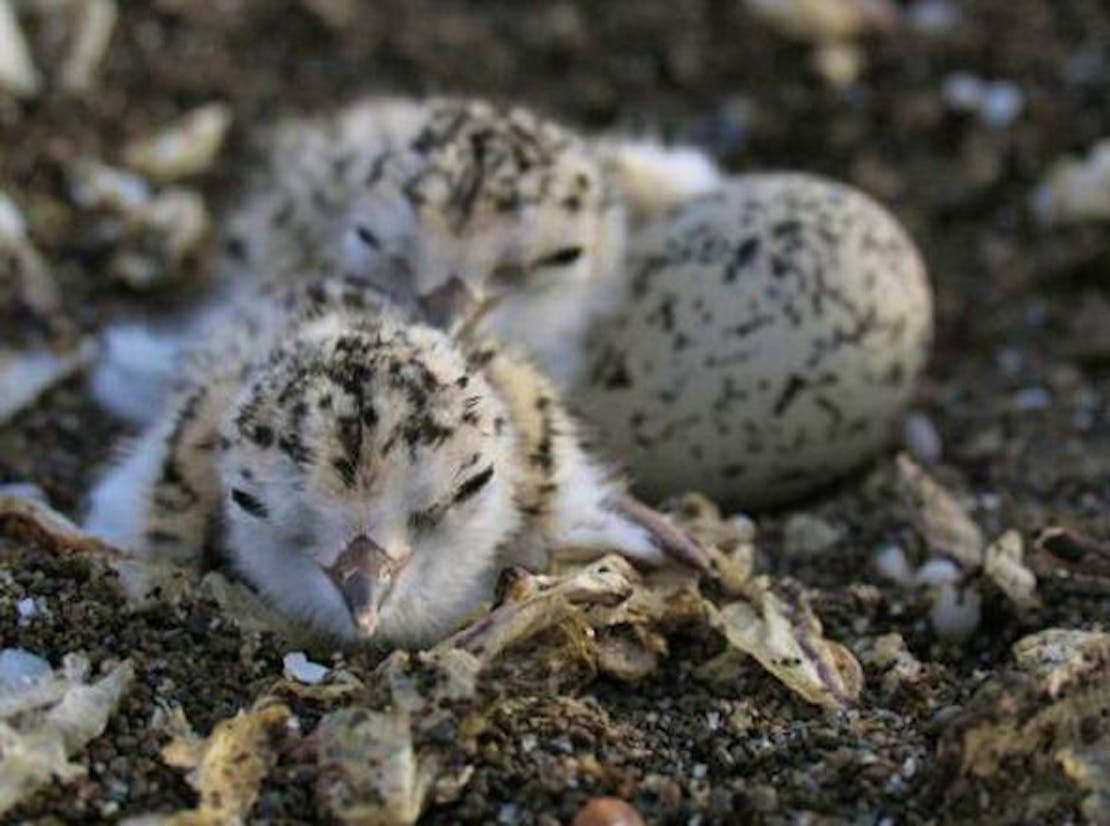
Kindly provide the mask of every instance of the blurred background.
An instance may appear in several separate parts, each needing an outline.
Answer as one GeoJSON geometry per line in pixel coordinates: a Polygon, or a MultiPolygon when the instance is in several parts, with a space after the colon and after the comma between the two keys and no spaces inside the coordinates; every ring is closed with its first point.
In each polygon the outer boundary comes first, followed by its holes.
{"type": "MultiPolygon", "coordinates": [[[[653,0],[522,2],[511,0],[151,0],[0,0],[0,358],[33,353],[40,384],[0,375],[0,481],[33,481],[63,510],[74,513],[121,428],[90,401],[77,374],[90,355],[81,345],[113,316],[180,307],[206,290],[207,240],[251,167],[250,134],[282,115],[327,110],[367,92],[477,95],[528,105],[586,131],[650,135],[703,147],[732,172],[795,169],[822,173],[861,188],[891,208],[923,249],[937,293],[938,335],[930,370],[914,406],[905,440],[945,484],[959,490],[991,537],[1012,526],[1030,537],[1049,525],[1064,525],[1102,544],[1061,548],[1110,548],[1110,28],[1110,5],[1103,0],[653,0]]],[[[904,527],[880,506],[891,498],[866,485],[850,485],[812,507],[844,529],[833,556],[789,560],[769,553],[766,568],[806,582],[830,634],[843,639],[896,627],[927,662],[924,682],[887,690],[858,731],[806,734],[810,717],[769,724],[765,704],[688,698],[689,668],[633,691],[605,684],[596,690],[633,728],[631,766],[654,748],[654,770],[686,778],[693,761],[718,779],[739,778],[731,796],[691,802],[665,784],[648,792],[672,822],[723,822],[742,803],[748,812],[773,811],[788,795],[796,811],[844,812],[851,802],[884,800],[909,823],[933,820],[950,776],[935,766],[914,774],[934,750],[943,715],[965,701],[986,668],[1007,669],[1024,620],[993,606],[985,609],[983,633],[958,650],[937,646],[924,621],[873,584],[871,553],[904,527]],[[710,749],[702,719],[727,712],[747,719],[727,760],[710,749]],[[657,711],[692,707],[681,726],[657,711]],[[820,747],[819,781],[810,752],[820,747]]],[[[522,788],[555,807],[566,789],[547,783],[555,757],[512,775],[492,751],[472,787],[468,822],[490,822],[522,788]]],[[[1104,558],[1093,591],[1046,588],[1042,627],[1109,623],[1110,564],[1104,558]]],[[[1036,820],[1035,797],[1013,787],[1039,778],[1025,770],[998,778],[994,797],[963,788],[967,818],[1011,808],[1012,821],[1036,820]]],[[[607,736],[590,705],[572,736],[590,748],[607,736]]],[[[759,520],[761,548],[778,549],[783,531],[775,516],[759,520]]],[[[1057,814],[1073,819],[1080,799],[1069,791],[1057,814]]]]}

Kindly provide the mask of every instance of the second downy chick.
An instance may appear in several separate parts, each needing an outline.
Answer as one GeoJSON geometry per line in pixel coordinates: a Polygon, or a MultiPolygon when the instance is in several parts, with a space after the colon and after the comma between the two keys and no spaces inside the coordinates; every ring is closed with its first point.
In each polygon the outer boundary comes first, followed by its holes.
{"type": "Polygon", "coordinates": [[[612,548],[650,564],[672,557],[703,565],[700,548],[627,497],[607,469],[587,456],[553,388],[536,371],[486,345],[461,346],[440,330],[412,321],[370,287],[328,278],[275,292],[268,298],[230,307],[184,361],[177,395],[94,491],[88,525],[96,533],[137,553],[199,564],[207,551],[221,556],[280,611],[342,642],[369,639],[391,645],[422,644],[445,635],[490,596],[496,573],[506,565],[541,566],[556,547],[612,548]]]}

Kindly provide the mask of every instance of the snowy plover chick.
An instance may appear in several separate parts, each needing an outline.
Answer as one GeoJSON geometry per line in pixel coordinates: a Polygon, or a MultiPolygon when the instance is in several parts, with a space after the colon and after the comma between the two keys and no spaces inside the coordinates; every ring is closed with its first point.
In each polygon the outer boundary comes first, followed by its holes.
{"type": "Polygon", "coordinates": [[[184,361],[178,395],[94,491],[89,526],[94,532],[133,551],[196,563],[207,550],[221,553],[277,609],[344,642],[369,638],[385,644],[420,644],[442,637],[489,596],[497,570],[507,565],[541,566],[551,550],[561,547],[612,548],[650,564],[671,556],[701,564],[700,548],[627,497],[605,468],[587,456],[552,386],[531,368],[484,344],[459,345],[443,331],[407,319],[374,290],[339,279],[323,279],[233,307],[184,361]]]}
{"type": "Polygon", "coordinates": [[[711,164],[691,150],[672,153],[646,142],[591,142],[522,108],[502,108],[484,101],[371,99],[353,105],[324,120],[290,120],[270,134],[265,169],[232,220],[226,244],[232,271],[244,270],[259,279],[285,281],[309,270],[370,277],[398,301],[423,305],[431,322],[450,328],[479,320],[478,329],[499,341],[523,346],[558,384],[565,386],[578,375],[583,360],[579,348],[587,324],[619,302],[619,272],[625,255],[626,200],[633,200],[632,213],[654,212],[688,195],[701,193],[717,179],[711,164]]]}

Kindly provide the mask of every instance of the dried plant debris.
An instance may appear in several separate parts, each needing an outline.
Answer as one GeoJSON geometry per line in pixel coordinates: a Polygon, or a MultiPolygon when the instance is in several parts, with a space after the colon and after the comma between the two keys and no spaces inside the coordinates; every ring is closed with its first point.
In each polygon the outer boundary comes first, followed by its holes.
{"type": "Polygon", "coordinates": [[[108,50],[118,17],[118,9],[115,0],[82,0],[76,3],[69,3],[73,31],[69,51],[61,65],[58,84],[66,91],[73,93],[84,93],[95,87],[98,70],[108,50]]]}
{"type": "Polygon", "coordinates": [[[1067,158],[1056,162],[1049,170],[1044,180],[1033,193],[1030,205],[1037,218],[1045,224],[1060,224],[1110,220],[1110,138],[1097,143],[1085,158],[1067,158]]]}
{"type": "Polygon", "coordinates": [[[180,709],[168,710],[163,725],[176,736],[163,750],[162,755],[167,764],[188,771],[188,781],[198,794],[197,808],[165,817],[144,817],[141,822],[168,824],[175,826],[202,826],[244,822],[257,799],[264,778],[277,759],[277,748],[291,729],[295,731],[296,721],[288,707],[278,702],[263,697],[253,708],[217,724],[209,738],[200,738],[194,734],[180,709]]]}
{"type": "Polygon", "coordinates": [[[21,666],[23,674],[11,679],[0,679],[0,813],[7,812],[21,800],[52,780],[69,781],[84,774],[84,766],[70,760],[92,740],[102,734],[134,676],[133,666],[127,661],[117,664],[94,682],[87,682],[90,666],[84,655],[67,655],[62,668],[53,673],[27,673],[25,662],[21,666]]]}
{"type": "Polygon", "coordinates": [[[204,271],[206,243],[211,235],[212,221],[205,201],[198,192],[184,187],[171,186],[159,191],[143,178],[131,172],[113,167],[94,160],[85,159],[73,164],[69,171],[70,194],[75,204],[87,211],[85,217],[98,244],[114,250],[107,264],[107,271],[113,277],[138,290],[152,289],[204,271]]]}
{"type": "Polygon", "coordinates": [[[15,202],[0,190],[0,315],[5,327],[2,343],[12,344],[16,328],[28,327],[28,320],[47,328],[57,324],[61,301],[61,295],[48,265],[29,237],[24,216],[15,202]]]}
{"type": "Polygon", "coordinates": [[[1054,584],[1063,584],[1070,589],[1100,594],[1110,594],[1110,543],[1100,542],[1075,530],[1058,526],[1044,528],[1036,537],[1033,566],[1040,575],[1051,578],[1054,584]]]}
{"type": "Polygon", "coordinates": [[[20,23],[16,15],[15,4],[11,2],[0,3],[0,90],[21,97],[28,97],[37,94],[41,90],[42,80],[40,74],[32,62],[30,50],[20,23]]]}
{"type": "Polygon", "coordinates": [[[952,559],[966,570],[976,570],[982,563],[985,542],[982,531],[955,497],[905,454],[900,454],[897,460],[900,490],[914,520],[915,526],[932,554],[952,559]]]}
{"type": "Polygon", "coordinates": [[[731,646],[752,657],[793,691],[809,702],[828,708],[845,708],[857,700],[863,687],[863,672],[854,655],[843,646],[824,637],[821,624],[800,589],[782,588],[777,594],[766,577],[759,577],[751,581],[747,599],[730,603],[719,609],[710,607],[710,622],[724,635],[731,646]]]}
{"type": "Polygon", "coordinates": [[[940,754],[957,763],[962,774],[985,780],[997,776],[1004,767],[1028,766],[1042,769],[1059,767],[1090,794],[1083,806],[1092,823],[1105,822],[1108,786],[1104,772],[1109,743],[1104,723],[1110,712],[1110,634],[1069,629],[1047,629],[1016,642],[1012,649],[1018,668],[989,681],[941,737],[940,754]]]}
{"type": "Polygon", "coordinates": [[[930,621],[938,635],[957,640],[969,637],[978,627],[981,619],[984,583],[989,583],[1006,597],[1020,615],[1026,614],[1040,606],[1036,575],[1026,562],[1022,536],[1016,531],[1007,531],[986,548],[983,532],[955,497],[904,454],[897,457],[900,489],[914,525],[932,556],[915,569],[899,546],[888,546],[877,554],[876,563],[882,575],[904,587],[927,589],[931,594],[930,621]]]}
{"type": "Polygon", "coordinates": [[[178,121],[152,135],[135,140],[124,148],[124,158],[127,165],[143,174],[160,181],[172,181],[206,172],[212,167],[221,149],[232,120],[232,110],[224,103],[209,103],[187,113],[178,121]]]}
{"type": "Polygon", "coordinates": [[[1020,611],[1029,611],[1036,608],[1041,604],[1037,593],[1037,583],[1036,576],[1027,566],[1024,560],[1024,544],[1020,533],[1014,530],[1009,530],[992,543],[985,551],[984,575],[998,587],[1020,611]]]}

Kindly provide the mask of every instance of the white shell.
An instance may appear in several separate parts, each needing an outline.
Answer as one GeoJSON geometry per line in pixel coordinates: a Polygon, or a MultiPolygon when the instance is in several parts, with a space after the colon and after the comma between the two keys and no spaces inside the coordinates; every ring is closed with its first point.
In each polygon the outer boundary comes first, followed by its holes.
{"type": "Polygon", "coordinates": [[[577,390],[575,402],[612,458],[624,464],[643,493],[656,497],[696,489],[734,507],[763,506],[799,496],[835,479],[873,456],[893,432],[926,360],[933,331],[932,297],[922,258],[896,219],[869,198],[846,186],[803,174],[763,174],[732,178],[720,192],[691,201],[641,228],[632,238],[629,254],[629,295],[620,315],[595,329],[588,382],[577,390]]]}

